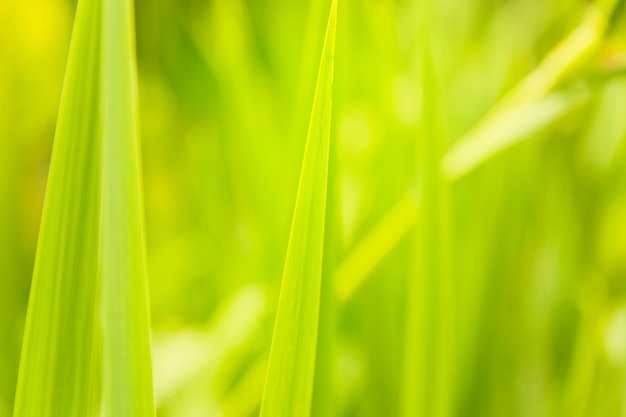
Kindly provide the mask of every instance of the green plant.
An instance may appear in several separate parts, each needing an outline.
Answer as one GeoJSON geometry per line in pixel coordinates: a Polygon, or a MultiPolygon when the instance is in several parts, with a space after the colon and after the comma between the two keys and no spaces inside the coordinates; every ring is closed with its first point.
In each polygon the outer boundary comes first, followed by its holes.
{"type": "Polygon", "coordinates": [[[260,416],[282,416],[305,415],[310,414],[314,377],[322,272],[329,154],[336,25],[337,17],[337,0],[333,0],[330,12],[313,105],[302,169],[287,252],[274,332],[260,416]]]}
{"type": "Polygon", "coordinates": [[[245,417],[259,416],[618,417],[625,413],[626,337],[625,255],[626,239],[626,6],[624,0],[388,0],[158,0],[0,0],[0,417],[76,416],[245,417]]]}
{"type": "Polygon", "coordinates": [[[108,416],[154,416],[144,246],[138,133],[132,2],[123,0],[88,0],[79,2],[55,139],[28,313],[15,407],[14,416],[93,416],[100,410],[108,416]]]}

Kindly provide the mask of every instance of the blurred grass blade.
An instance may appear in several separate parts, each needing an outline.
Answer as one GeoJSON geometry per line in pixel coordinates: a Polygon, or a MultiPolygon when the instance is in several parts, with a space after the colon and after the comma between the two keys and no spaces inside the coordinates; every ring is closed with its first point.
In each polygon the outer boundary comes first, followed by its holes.
{"type": "Polygon", "coordinates": [[[434,2],[430,0],[421,3],[421,31],[419,63],[421,75],[423,108],[420,135],[418,146],[418,178],[420,186],[419,205],[419,220],[414,236],[415,263],[413,273],[409,275],[407,286],[407,311],[404,353],[405,359],[402,392],[402,415],[408,417],[426,415],[436,417],[448,417],[453,414],[456,365],[455,337],[456,327],[456,283],[452,281],[449,241],[450,224],[449,189],[440,169],[440,163],[447,146],[444,109],[439,84],[439,77],[434,55],[434,40],[437,35],[434,20],[434,2]]]}
{"type": "Polygon", "coordinates": [[[454,180],[462,177],[500,151],[543,128],[566,113],[569,109],[578,105],[584,100],[585,94],[575,88],[571,94],[557,94],[549,95],[558,84],[588,60],[602,40],[611,17],[617,4],[614,0],[610,0],[589,5],[582,22],[566,37],[550,51],[540,64],[515,86],[512,91],[502,98],[476,127],[459,140],[444,159],[442,168],[450,179],[454,180]]]}
{"type": "Polygon", "coordinates": [[[412,196],[408,195],[401,199],[379,223],[375,225],[372,229],[354,248],[342,261],[336,269],[334,275],[334,286],[337,297],[340,302],[346,302],[362,284],[373,271],[406,236],[415,224],[417,220],[417,205],[412,196]]]}
{"type": "Polygon", "coordinates": [[[145,259],[141,169],[137,113],[137,84],[136,75],[133,4],[131,0],[108,0],[104,2],[103,49],[104,121],[102,223],[102,309],[104,384],[104,406],[106,416],[134,416],[138,417],[154,415],[150,345],[150,332],[145,259]]]}
{"type": "MultiPolygon", "coordinates": [[[[552,93],[536,103],[516,106],[509,109],[488,122],[479,124],[462,138],[447,152],[442,160],[442,171],[448,180],[454,182],[461,179],[505,149],[536,134],[587,102],[590,94],[586,85],[578,85],[567,91],[552,93]]],[[[340,301],[345,302],[397,245],[416,223],[416,203],[406,198],[394,207],[384,216],[376,227],[371,230],[340,264],[335,273],[335,290],[340,301]]]]}
{"type": "Polygon", "coordinates": [[[331,103],[337,10],[337,1],[333,0],[330,13],[322,55],[296,202],[284,269],[282,284],[260,415],[264,417],[275,416],[307,416],[310,412],[314,376],[323,253],[330,133],[331,103]]]}
{"type": "Polygon", "coordinates": [[[97,365],[100,361],[97,335],[98,303],[101,159],[101,106],[100,99],[101,15],[101,1],[80,1],[77,11],[56,132],[42,219],[24,337],[14,413],[15,417],[92,416],[99,406],[98,383],[100,377],[97,365]]]}
{"type": "Polygon", "coordinates": [[[598,352],[601,348],[598,343],[603,339],[598,329],[602,329],[601,321],[607,310],[606,289],[593,273],[589,273],[588,282],[584,288],[586,297],[577,303],[581,316],[580,328],[574,342],[568,376],[564,385],[558,413],[558,417],[582,417],[586,415],[593,392],[593,386],[597,379],[596,374],[598,352]]]}
{"type": "Polygon", "coordinates": [[[143,258],[143,236],[138,139],[136,121],[136,89],[131,1],[126,0],[82,0],[78,6],[56,132],[41,227],[24,339],[14,416],[93,416],[104,407],[106,416],[154,416],[145,274],[143,258]]]}
{"type": "Polygon", "coordinates": [[[553,93],[535,103],[525,103],[509,108],[505,111],[500,112],[497,117],[479,125],[467,134],[447,153],[442,162],[442,168],[447,178],[451,180],[459,179],[488,160],[499,152],[533,135],[567,114],[584,103],[588,97],[587,87],[579,85],[569,91],[553,93]]]}
{"type": "Polygon", "coordinates": [[[589,5],[582,21],[573,31],[551,50],[549,54],[507,95],[494,107],[494,112],[523,103],[529,103],[540,99],[550,92],[557,84],[583,64],[597,48],[602,40],[609,21],[616,5],[615,0],[610,0],[606,2],[600,2],[589,5]]]}
{"type": "MultiPolygon", "coordinates": [[[[459,180],[500,152],[542,130],[585,102],[588,97],[587,87],[578,85],[567,91],[550,93],[559,82],[578,68],[596,49],[600,43],[606,30],[608,22],[621,3],[615,0],[605,0],[589,6],[582,22],[547,55],[544,60],[489,112],[484,119],[458,140],[442,159],[442,169],[447,178],[451,181],[459,180]]],[[[385,256],[382,252],[360,265],[354,263],[352,257],[359,254],[355,250],[340,266],[336,274],[336,290],[340,299],[346,300],[385,256]]],[[[369,234],[357,248],[360,251],[369,248],[375,249],[373,242],[377,234],[378,227],[369,234]]],[[[397,214],[393,209],[379,224],[394,223],[397,214]]],[[[397,232],[400,236],[407,233],[412,226],[413,221],[406,221],[397,232]]],[[[390,245],[384,252],[389,253],[400,240],[388,241],[390,245]]]]}

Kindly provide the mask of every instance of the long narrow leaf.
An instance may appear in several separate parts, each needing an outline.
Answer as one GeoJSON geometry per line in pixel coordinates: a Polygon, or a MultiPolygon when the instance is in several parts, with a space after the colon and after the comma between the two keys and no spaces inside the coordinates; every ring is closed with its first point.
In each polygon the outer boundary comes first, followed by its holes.
{"type": "Polygon", "coordinates": [[[131,0],[106,0],[104,9],[103,44],[104,69],[103,73],[104,93],[103,199],[102,244],[102,316],[104,357],[104,408],[107,416],[134,416],[138,417],[154,415],[149,330],[149,320],[143,231],[144,227],[142,202],[140,153],[138,136],[136,64],[134,58],[134,19],[131,0]]]}
{"type": "Polygon", "coordinates": [[[548,53],[538,66],[523,79],[489,111],[487,115],[472,129],[458,140],[442,161],[442,167],[450,180],[455,180],[467,174],[499,152],[542,129],[585,101],[585,91],[577,87],[566,93],[551,93],[559,83],[589,59],[597,49],[605,34],[611,17],[619,3],[614,0],[600,1],[589,5],[581,23],[548,53]]]}
{"type": "Polygon", "coordinates": [[[500,112],[497,117],[487,123],[481,124],[464,136],[446,155],[442,161],[442,168],[448,179],[453,180],[460,179],[502,151],[540,131],[580,106],[586,102],[589,93],[584,86],[577,86],[569,91],[563,92],[555,92],[536,102],[513,106],[505,111],[500,112]]]}
{"type": "Polygon", "coordinates": [[[101,110],[100,57],[101,1],[81,1],[78,7],[56,132],[39,239],[23,345],[14,413],[14,417],[49,416],[90,416],[98,409],[97,382],[100,378],[96,364],[100,361],[96,337],[98,304],[101,159],[101,110]]]}
{"type": "Polygon", "coordinates": [[[107,416],[154,416],[144,258],[139,152],[136,118],[136,89],[132,16],[132,3],[128,0],[81,0],[78,6],[54,144],[29,305],[14,413],[14,417],[51,416],[93,416],[102,411],[107,416]]]}
{"type": "Polygon", "coordinates": [[[416,223],[418,207],[412,196],[408,195],[402,198],[368,233],[341,262],[337,267],[334,274],[334,286],[338,301],[345,302],[353,295],[366,279],[406,236],[416,223]]]}
{"type": "MultiPolygon", "coordinates": [[[[539,65],[499,102],[495,104],[493,109],[468,132],[456,141],[443,158],[441,167],[450,183],[461,179],[502,151],[540,131],[586,102],[588,94],[586,85],[577,85],[569,90],[553,92],[558,83],[585,62],[592,56],[604,35],[608,22],[619,6],[620,2],[615,0],[606,0],[590,5],[581,23],[557,45],[549,53],[539,65]]],[[[367,275],[384,257],[380,255],[369,260],[372,265],[355,285],[360,285],[367,275]]],[[[392,222],[396,214],[392,209],[380,223],[392,222]]],[[[406,222],[398,233],[407,233],[414,222],[406,222]]],[[[375,229],[363,242],[375,237],[375,229]]],[[[339,289],[339,296],[342,297],[344,289],[339,289]]],[[[385,253],[391,252],[392,245],[385,253]]]]}
{"type": "Polygon", "coordinates": [[[439,76],[435,64],[433,42],[435,35],[433,20],[433,0],[422,2],[422,18],[420,52],[420,65],[423,108],[420,137],[418,148],[420,189],[419,222],[414,234],[415,273],[409,275],[408,286],[402,414],[406,417],[424,415],[436,417],[451,417],[454,407],[454,377],[456,364],[455,341],[456,326],[455,319],[455,287],[450,270],[449,229],[450,225],[449,188],[439,167],[447,145],[446,141],[443,109],[439,87],[439,76]]]}
{"type": "Polygon", "coordinates": [[[332,82],[333,78],[337,3],[333,0],[324,44],[304,158],[286,258],[282,284],[260,416],[306,416],[310,413],[314,374],[322,269],[330,132],[332,82]]]}

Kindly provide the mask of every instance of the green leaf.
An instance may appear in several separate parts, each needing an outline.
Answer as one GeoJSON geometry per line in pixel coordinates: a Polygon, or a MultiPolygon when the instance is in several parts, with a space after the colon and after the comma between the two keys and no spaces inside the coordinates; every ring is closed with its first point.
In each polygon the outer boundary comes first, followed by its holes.
{"type": "Polygon", "coordinates": [[[449,187],[440,169],[440,163],[447,145],[444,114],[434,53],[433,40],[436,35],[433,20],[433,1],[424,1],[422,5],[421,19],[420,67],[423,109],[420,136],[418,144],[419,218],[414,235],[414,273],[409,274],[407,286],[407,309],[405,343],[405,357],[402,393],[402,416],[428,415],[435,417],[447,417],[452,416],[455,398],[455,376],[457,363],[455,350],[456,326],[456,284],[450,271],[451,260],[449,243],[451,222],[449,187]]]}
{"type": "Polygon", "coordinates": [[[136,101],[136,75],[131,2],[126,0],[81,0],[78,6],[56,132],[45,200],[27,318],[14,413],[14,417],[51,416],[93,416],[103,409],[106,416],[154,416],[145,269],[136,101]]]}
{"type": "Polygon", "coordinates": [[[143,210],[141,182],[140,147],[138,133],[136,64],[134,58],[134,18],[131,0],[106,0],[104,4],[103,46],[104,122],[101,256],[102,260],[102,309],[104,384],[104,405],[105,415],[116,416],[154,416],[150,346],[150,332],[146,277],[143,210]]]}
{"type": "Polygon", "coordinates": [[[491,113],[496,113],[511,106],[522,105],[526,103],[532,103],[544,97],[553,90],[557,85],[587,62],[597,49],[604,36],[609,21],[616,5],[614,0],[610,0],[606,2],[593,3],[589,5],[580,24],[562,40],[554,46],[550,52],[543,58],[536,68],[525,77],[504,97],[495,106],[491,113]]]}
{"type": "Polygon", "coordinates": [[[366,279],[398,245],[412,229],[417,221],[418,207],[412,196],[408,195],[400,200],[362,239],[342,261],[336,269],[334,275],[334,286],[336,295],[339,301],[345,302],[353,295],[366,279]]]}
{"type": "Polygon", "coordinates": [[[460,179],[489,160],[503,150],[530,137],[566,115],[586,102],[588,95],[588,91],[584,86],[578,85],[569,91],[553,93],[534,103],[522,103],[508,108],[498,113],[496,117],[478,125],[457,142],[442,160],[442,168],[448,179],[453,180],[460,179]]]}
{"type": "MultiPolygon", "coordinates": [[[[597,48],[604,35],[609,19],[621,3],[614,0],[605,0],[589,6],[581,23],[552,49],[536,68],[527,75],[513,90],[497,103],[481,121],[457,141],[441,160],[441,168],[449,181],[454,182],[461,179],[502,151],[544,129],[587,101],[588,89],[586,85],[577,85],[565,91],[552,92],[561,81],[585,63],[597,48]]],[[[353,292],[396,245],[401,239],[380,240],[385,243],[375,255],[376,241],[380,238],[378,226],[363,241],[338,268],[336,289],[341,300],[350,296],[353,292]],[[359,255],[360,262],[352,255],[359,255]],[[370,253],[365,261],[366,251],[370,253]]],[[[392,224],[398,228],[395,234],[402,237],[414,224],[409,213],[402,224],[395,223],[401,219],[394,208],[381,220],[380,225],[392,224]]]]}
{"type": "Polygon", "coordinates": [[[305,416],[310,414],[315,364],[323,254],[330,135],[331,103],[337,10],[337,1],[333,0],[330,13],[322,55],[296,202],[288,247],[266,380],[260,415],[265,417],[272,416],[305,416]]]}
{"type": "Polygon", "coordinates": [[[53,150],[29,303],[19,374],[14,416],[76,416],[93,415],[99,406],[98,389],[100,353],[98,346],[98,322],[99,251],[101,160],[101,93],[100,76],[101,37],[100,1],[80,1],[77,13],[53,150]]]}
{"type": "Polygon", "coordinates": [[[578,86],[565,93],[551,93],[560,83],[584,64],[596,51],[603,38],[612,14],[618,3],[613,0],[607,0],[589,5],[581,23],[549,52],[534,70],[521,80],[507,95],[502,98],[478,124],[459,140],[442,161],[442,168],[450,180],[457,180],[501,151],[539,131],[560,118],[585,101],[587,91],[578,86]]]}

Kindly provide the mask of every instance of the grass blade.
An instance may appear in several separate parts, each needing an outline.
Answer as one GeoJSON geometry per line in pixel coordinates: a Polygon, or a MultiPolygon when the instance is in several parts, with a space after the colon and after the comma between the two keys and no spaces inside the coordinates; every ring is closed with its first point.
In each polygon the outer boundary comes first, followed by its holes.
{"type": "MultiPolygon", "coordinates": [[[[555,86],[584,63],[593,55],[603,37],[609,20],[621,3],[614,0],[607,0],[590,5],[580,25],[551,50],[544,60],[507,95],[475,126],[458,140],[443,158],[441,168],[449,181],[454,182],[461,179],[502,151],[540,131],[586,102],[588,97],[587,85],[577,85],[563,92],[553,92],[555,86]]],[[[343,273],[347,264],[342,262],[338,282],[339,297],[344,298],[353,292],[383,258],[385,254],[379,254],[363,265],[372,265],[356,274],[353,283],[348,284],[349,280],[343,273]]],[[[408,220],[397,233],[401,235],[408,233],[414,222],[408,220]]],[[[397,216],[393,210],[386,215],[381,224],[392,223],[397,216]]],[[[363,242],[363,248],[369,247],[368,241],[375,242],[376,235],[373,231],[363,242]]],[[[393,240],[383,253],[391,251],[399,240],[393,240]]]]}
{"type": "Polygon", "coordinates": [[[447,153],[442,162],[442,168],[448,179],[453,180],[460,179],[505,149],[533,135],[580,106],[586,102],[588,97],[588,90],[583,86],[578,85],[570,91],[553,93],[534,103],[526,103],[512,107],[506,111],[499,113],[498,117],[478,126],[466,135],[447,153]]]}
{"type": "Polygon", "coordinates": [[[332,141],[330,145],[329,154],[324,241],[324,248],[322,266],[322,279],[321,286],[315,374],[312,400],[311,417],[333,417],[337,412],[337,351],[336,347],[337,327],[337,300],[334,289],[334,282],[333,278],[341,248],[341,242],[339,230],[341,230],[340,205],[338,146],[337,141],[332,141]]]}
{"type": "Polygon", "coordinates": [[[444,158],[442,167],[450,180],[455,180],[465,175],[494,155],[545,127],[585,101],[586,92],[575,88],[571,92],[550,94],[556,86],[588,60],[598,48],[603,38],[612,14],[618,3],[612,0],[590,4],[582,21],[573,31],[551,50],[538,66],[523,79],[504,97],[491,110],[473,129],[460,139],[444,158]]]}
{"type": "Polygon", "coordinates": [[[108,416],[149,416],[154,415],[150,345],[150,332],[145,259],[144,229],[141,180],[140,152],[138,134],[136,64],[134,58],[134,18],[131,0],[106,0],[104,4],[103,46],[104,68],[103,74],[104,92],[103,198],[102,245],[102,308],[104,383],[104,407],[108,416]]]}
{"type": "Polygon", "coordinates": [[[604,36],[609,21],[616,5],[615,0],[610,0],[604,4],[600,1],[589,5],[582,21],[574,30],[552,49],[533,71],[532,71],[523,79],[504,97],[497,103],[492,112],[495,114],[512,106],[535,102],[544,97],[557,86],[560,82],[586,62],[597,49],[604,36]]]}
{"type": "Polygon", "coordinates": [[[101,165],[100,152],[101,141],[100,64],[101,48],[100,39],[100,0],[80,2],[77,12],[57,126],[38,245],[23,345],[14,413],[14,417],[49,416],[90,416],[99,406],[97,391],[99,352],[97,340],[98,305],[100,201],[101,165]]]}
{"type": "Polygon", "coordinates": [[[419,158],[418,176],[420,183],[419,223],[414,235],[415,251],[415,273],[411,274],[408,281],[407,313],[405,341],[405,365],[404,370],[402,416],[428,415],[436,417],[450,417],[454,409],[454,391],[456,367],[455,336],[456,329],[455,290],[450,271],[449,234],[450,221],[449,192],[448,185],[439,167],[447,145],[445,133],[443,108],[440,98],[439,79],[433,55],[434,26],[433,22],[433,1],[422,2],[422,16],[420,65],[423,108],[420,139],[418,144],[419,158]]]}
{"type": "Polygon", "coordinates": [[[102,409],[107,416],[154,416],[144,256],[143,231],[136,101],[136,76],[131,2],[127,0],[83,0],[78,6],[53,150],[24,339],[14,416],[92,416],[102,409]]]}
{"type": "Polygon", "coordinates": [[[412,196],[408,195],[400,200],[368,233],[341,262],[337,267],[334,274],[334,286],[338,301],[345,302],[353,295],[366,279],[377,267],[409,233],[417,221],[417,205],[412,196]]]}
{"type": "Polygon", "coordinates": [[[322,267],[330,135],[331,101],[334,60],[337,2],[333,0],[324,44],[307,140],[285,264],[282,284],[260,415],[265,417],[274,416],[309,416],[313,388],[322,267]]]}

